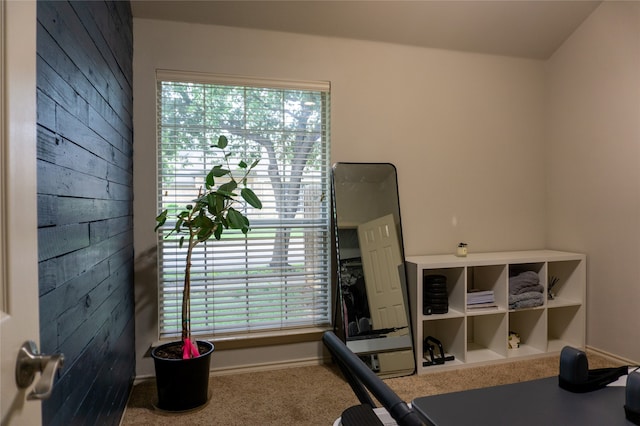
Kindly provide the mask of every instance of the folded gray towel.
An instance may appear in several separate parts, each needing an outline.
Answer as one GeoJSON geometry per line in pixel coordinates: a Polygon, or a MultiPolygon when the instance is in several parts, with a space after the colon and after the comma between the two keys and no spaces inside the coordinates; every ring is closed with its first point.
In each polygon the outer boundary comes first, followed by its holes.
{"type": "Polygon", "coordinates": [[[523,293],[515,295],[509,295],[509,304],[531,299],[543,299],[543,294],[539,292],[525,292],[527,293],[523,293]]]}
{"type": "Polygon", "coordinates": [[[509,295],[509,309],[518,309],[535,307],[544,305],[544,295],[539,292],[529,292],[516,295],[509,295]]]}
{"type": "Polygon", "coordinates": [[[544,286],[540,284],[532,284],[532,285],[520,287],[517,290],[513,291],[510,290],[510,295],[516,295],[526,293],[534,292],[543,293],[544,291],[544,286]]]}
{"type": "Polygon", "coordinates": [[[526,271],[514,276],[509,278],[509,294],[516,294],[521,293],[524,288],[534,286],[540,284],[540,280],[538,274],[534,271],[526,271]]]}

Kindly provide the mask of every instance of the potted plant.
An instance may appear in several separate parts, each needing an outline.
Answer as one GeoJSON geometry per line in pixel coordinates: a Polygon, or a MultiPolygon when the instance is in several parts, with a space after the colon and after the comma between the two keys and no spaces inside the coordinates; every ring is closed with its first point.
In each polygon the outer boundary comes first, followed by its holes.
{"type": "MultiPolygon", "coordinates": [[[[176,224],[166,237],[175,234],[181,235],[179,243],[181,248],[186,244],[186,251],[181,318],[181,340],[160,345],[152,350],[151,355],[154,360],[158,393],[158,408],[170,411],[181,411],[193,409],[206,403],[208,399],[208,386],[210,359],[214,348],[212,343],[207,341],[193,341],[191,334],[190,307],[191,261],[194,248],[213,237],[218,241],[225,229],[239,229],[245,234],[249,231],[249,219],[234,207],[243,201],[255,208],[262,208],[261,201],[251,189],[247,187],[247,178],[252,169],[257,165],[258,159],[249,165],[241,160],[238,165],[243,175],[239,178],[235,177],[229,166],[229,155],[225,150],[229,142],[225,136],[220,136],[214,148],[222,150],[224,160],[222,164],[212,167],[205,176],[205,189],[200,188],[195,199],[176,215],[176,224]],[[223,177],[224,183],[219,184],[215,181],[223,177]],[[235,192],[241,187],[240,193],[235,192]]],[[[165,224],[168,217],[168,211],[164,209],[156,218],[156,231],[165,224]]]]}

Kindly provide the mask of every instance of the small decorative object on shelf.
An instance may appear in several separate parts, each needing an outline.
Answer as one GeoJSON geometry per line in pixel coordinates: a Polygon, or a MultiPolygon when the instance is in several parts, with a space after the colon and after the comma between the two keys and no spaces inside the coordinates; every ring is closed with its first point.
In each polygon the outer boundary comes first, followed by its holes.
{"type": "Polygon", "coordinates": [[[520,347],[520,337],[518,333],[511,331],[509,332],[508,343],[508,348],[511,349],[516,349],[520,347]]]}
{"type": "Polygon", "coordinates": [[[467,255],[467,244],[462,242],[460,244],[459,242],[456,252],[456,256],[461,257],[466,257],[467,255]]]}
{"type": "Polygon", "coordinates": [[[549,300],[553,300],[555,298],[555,294],[552,290],[557,284],[559,280],[559,278],[554,276],[550,276],[549,279],[547,292],[549,300]]]}

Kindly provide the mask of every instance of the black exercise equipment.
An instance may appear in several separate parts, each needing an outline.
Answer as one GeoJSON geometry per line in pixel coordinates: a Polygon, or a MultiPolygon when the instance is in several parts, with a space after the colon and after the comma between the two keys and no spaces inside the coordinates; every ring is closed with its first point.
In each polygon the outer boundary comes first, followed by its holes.
{"type": "MultiPolygon", "coordinates": [[[[370,406],[357,408],[358,414],[357,418],[366,416],[360,411],[369,410],[376,407],[371,395],[380,402],[399,426],[435,426],[430,423],[426,423],[390,388],[357,356],[331,331],[323,333],[323,342],[333,357],[361,404],[370,406]]],[[[366,422],[361,425],[366,426],[366,422]]]]}
{"type": "Polygon", "coordinates": [[[590,392],[602,388],[615,381],[622,376],[628,374],[628,367],[626,366],[609,368],[589,369],[586,353],[578,349],[566,345],[561,352],[560,359],[559,386],[568,391],[578,393],[590,392]]]}

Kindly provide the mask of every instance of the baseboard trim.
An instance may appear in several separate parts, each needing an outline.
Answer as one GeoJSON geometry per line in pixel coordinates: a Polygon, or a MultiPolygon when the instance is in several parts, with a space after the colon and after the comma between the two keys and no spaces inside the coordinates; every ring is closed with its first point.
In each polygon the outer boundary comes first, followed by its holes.
{"type": "Polygon", "coordinates": [[[313,366],[317,366],[325,363],[324,359],[314,357],[312,358],[265,363],[259,363],[240,366],[217,368],[210,369],[210,376],[217,376],[250,373],[277,370],[300,367],[313,366]]]}
{"type": "Polygon", "coordinates": [[[631,360],[603,350],[587,345],[586,347],[587,351],[608,359],[615,362],[625,365],[639,365],[640,362],[631,360]]]}

